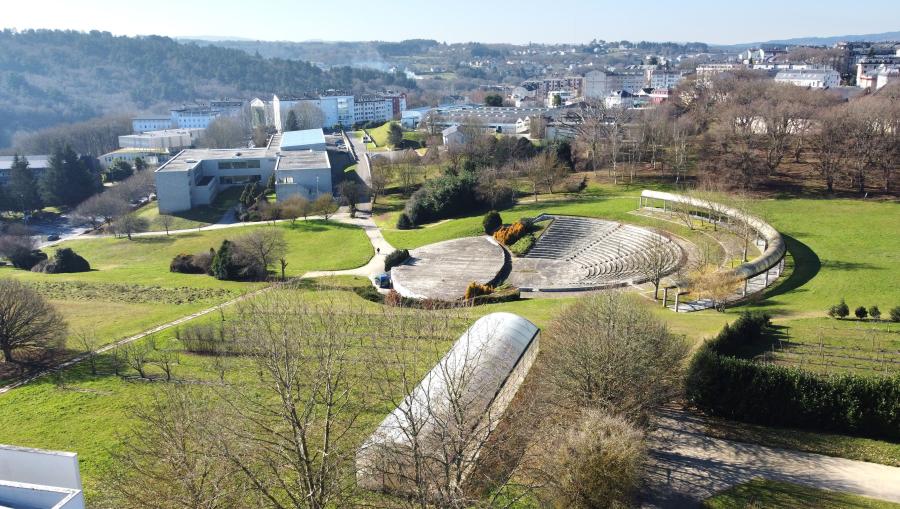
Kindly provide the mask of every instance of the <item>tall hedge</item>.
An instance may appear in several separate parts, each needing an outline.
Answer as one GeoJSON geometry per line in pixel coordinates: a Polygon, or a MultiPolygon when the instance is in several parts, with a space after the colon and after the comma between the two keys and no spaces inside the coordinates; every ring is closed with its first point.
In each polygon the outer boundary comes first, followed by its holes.
{"type": "Polygon", "coordinates": [[[751,315],[745,313],[732,327],[726,327],[718,337],[702,346],[691,361],[686,382],[686,396],[691,403],[712,414],[756,424],[813,429],[892,440],[900,440],[900,376],[888,377],[868,377],[849,374],[835,375],[822,375],[796,368],[766,364],[729,356],[735,344],[755,340],[767,329],[751,315]]]}

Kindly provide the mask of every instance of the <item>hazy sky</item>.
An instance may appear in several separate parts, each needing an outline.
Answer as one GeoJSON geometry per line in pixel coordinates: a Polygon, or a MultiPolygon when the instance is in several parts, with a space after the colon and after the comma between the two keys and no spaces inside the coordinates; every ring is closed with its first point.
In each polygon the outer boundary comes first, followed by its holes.
{"type": "Polygon", "coordinates": [[[585,42],[595,38],[608,40],[699,41],[725,44],[797,37],[873,33],[900,30],[900,0],[869,0],[855,4],[842,0],[705,0],[559,1],[537,0],[447,0],[435,1],[377,0],[371,1],[341,0],[313,1],[263,0],[248,1],[232,0],[36,0],[11,2],[4,0],[0,13],[0,26],[18,28],[96,29],[124,35],[153,34],[172,36],[225,36],[269,40],[399,40],[409,38],[428,38],[449,42],[585,42]]]}

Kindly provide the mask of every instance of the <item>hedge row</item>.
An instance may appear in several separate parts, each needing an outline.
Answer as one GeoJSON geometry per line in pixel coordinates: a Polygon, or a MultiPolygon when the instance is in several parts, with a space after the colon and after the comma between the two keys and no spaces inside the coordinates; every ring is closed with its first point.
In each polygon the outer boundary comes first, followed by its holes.
{"type": "Polygon", "coordinates": [[[893,440],[900,440],[900,377],[867,377],[848,374],[840,375],[820,375],[797,368],[765,364],[729,356],[739,343],[754,341],[767,331],[768,316],[745,313],[730,327],[726,326],[718,337],[702,346],[692,359],[686,383],[686,396],[691,403],[711,414],[761,425],[803,428],[893,440]]]}

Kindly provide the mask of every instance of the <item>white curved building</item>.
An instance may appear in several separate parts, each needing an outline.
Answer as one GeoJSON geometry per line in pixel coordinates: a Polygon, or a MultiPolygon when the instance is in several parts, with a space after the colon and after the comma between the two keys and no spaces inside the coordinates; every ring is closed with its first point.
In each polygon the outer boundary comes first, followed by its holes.
{"type": "Polygon", "coordinates": [[[358,450],[356,460],[358,485],[368,489],[400,492],[415,490],[414,478],[434,478],[436,485],[453,484],[453,480],[464,481],[477,459],[481,446],[497,424],[528,372],[538,351],[539,329],[531,322],[515,314],[502,312],[487,315],[476,321],[454,344],[449,351],[383,422],[358,450]]]}

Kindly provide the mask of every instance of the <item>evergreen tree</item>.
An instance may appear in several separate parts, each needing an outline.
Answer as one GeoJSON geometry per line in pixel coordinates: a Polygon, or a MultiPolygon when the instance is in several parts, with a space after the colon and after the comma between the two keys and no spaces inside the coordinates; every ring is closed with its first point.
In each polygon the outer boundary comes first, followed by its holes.
{"type": "Polygon", "coordinates": [[[296,113],[293,109],[288,112],[284,127],[284,131],[293,131],[300,130],[300,126],[298,118],[296,113]]]}
{"type": "Polygon", "coordinates": [[[34,173],[29,168],[29,163],[25,157],[20,157],[16,154],[14,157],[10,171],[9,183],[7,187],[7,196],[10,208],[18,207],[24,214],[37,209],[40,209],[42,205],[37,183],[34,173]]]}
{"type": "Polygon", "coordinates": [[[210,271],[215,278],[221,280],[230,280],[235,278],[236,272],[232,257],[232,243],[228,240],[223,240],[222,244],[212,260],[210,271]]]}
{"type": "Polygon", "coordinates": [[[66,145],[65,149],[56,148],[51,155],[49,167],[44,173],[39,182],[39,191],[44,203],[48,205],[57,205],[72,206],[76,205],[97,192],[101,188],[98,176],[90,171],[87,166],[70,147],[66,145]]]}

